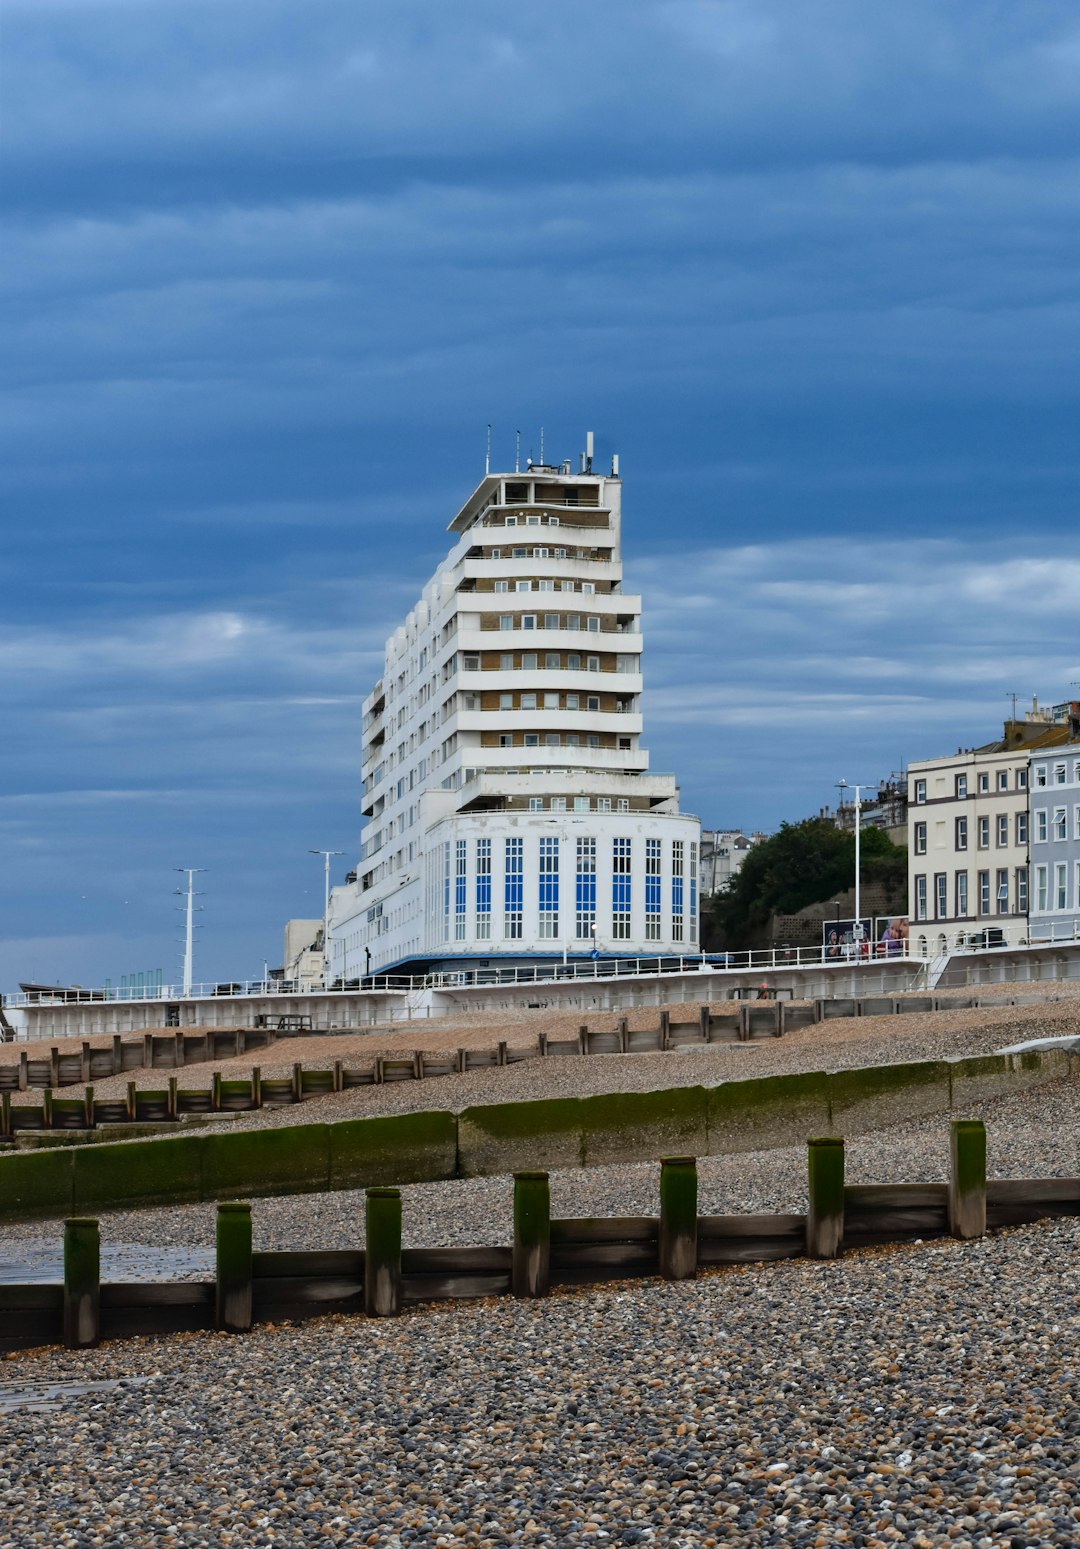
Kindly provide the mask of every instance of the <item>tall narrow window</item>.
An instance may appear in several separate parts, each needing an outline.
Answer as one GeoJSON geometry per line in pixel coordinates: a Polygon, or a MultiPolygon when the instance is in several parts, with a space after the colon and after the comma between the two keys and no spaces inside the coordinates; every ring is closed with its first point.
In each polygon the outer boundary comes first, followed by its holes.
{"type": "Polygon", "coordinates": [[[504,926],[504,938],[509,939],[520,939],[522,935],[523,907],[523,841],[520,837],[505,840],[504,926]]]}
{"type": "Polygon", "coordinates": [[[948,910],[947,887],[947,875],[943,873],[935,874],[935,918],[941,919],[947,917],[948,910]]]}
{"type": "Polygon", "coordinates": [[[1059,911],[1065,910],[1067,906],[1067,868],[1065,863],[1056,863],[1055,871],[1054,908],[1059,911]]]}
{"type": "Polygon", "coordinates": [[[1048,906],[1048,866],[1039,864],[1036,868],[1036,908],[1038,913],[1046,913],[1048,906]]]}
{"type": "Polygon", "coordinates": [[[467,841],[459,838],[456,842],[455,869],[455,941],[465,941],[466,931],[467,887],[467,841]]]}
{"type": "Polygon", "coordinates": [[[1009,874],[1007,869],[1001,868],[996,871],[996,910],[999,915],[1007,914],[1009,910],[1009,874]]]}
{"type": "Polygon", "coordinates": [[[593,937],[596,923],[596,840],[592,838],[579,838],[576,842],[576,877],[575,922],[577,938],[583,940],[593,937]]]}
{"type": "Polygon", "coordinates": [[[968,872],[957,872],[955,879],[955,914],[959,917],[966,917],[968,912],[968,872]]]}
{"type": "Polygon", "coordinates": [[[443,847],[443,942],[450,941],[451,890],[451,846],[448,840],[443,847]]]}
{"type": "Polygon", "coordinates": [[[916,888],[916,920],[923,921],[927,919],[928,902],[927,897],[927,878],[925,874],[916,876],[915,880],[916,888]]]}
{"type": "Polygon", "coordinates": [[[545,836],[540,839],[540,854],[538,892],[539,916],[539,936],[543,939],[557,940],[559,932],[559,838],[545,836]]]}
{"type": "Polygon", "coordinates": [[[650,941],[659,941],[661,933],[661,840],[656,838],[646,839],[645,880],[645,940],[650,941]]]}
{"type": "Polygon", "coordinates": [[[697,938],[698,865],[698,844],[692,840],[689,845],[689,910],[688,937],[691,942],[696,942],[697,938]]]}
{"type": "Polygon", "coordinates": [[[615,940],[629,940],[631,932],[631,840],[627,838],[614,838],[613,844],[612,919],[612,935],[615,940]]]}
{"type": "Polygon", "coordinates": [[[673,841],[672,849],[672,941],[682,942],[684,938],[684,845],[682,841],[673,841]]]}
{"type": "Polygon", "coordinates": [[[489,940],[491,936],[491,907],[492,895],[491,862],[491,838],[485,838],[476,840],[476,937],[481,940],[489,940]]]}
{"type": "Polygon", "coordinates": [[[986,916],[991,912],[990,905],[990,874],[988,870],[979,870],[978,875],[979,897],[979,915],[986,916]]]}

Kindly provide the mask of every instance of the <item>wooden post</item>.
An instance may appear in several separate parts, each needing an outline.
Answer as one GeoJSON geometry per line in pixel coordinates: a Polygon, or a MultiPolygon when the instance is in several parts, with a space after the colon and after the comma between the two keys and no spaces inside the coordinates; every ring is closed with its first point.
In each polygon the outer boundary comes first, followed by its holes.
{"type": "Polygon", "coordinates": [[[241,1029],[236,1029],[234,1036],[234,1057],[239,1057],[243,1052],[243,1034],[241,1029]]]}
{"type": "Polygon", "coordinates": [[[152,1034],[146,1033],[143,1038],[143,1068],[148,1069],[153,1069],[153,1048],[154,1040],[152,1034]]]}
{"type": "Polygon", "coordinates": [[[59,1054],[59,1050],[54,1046],[49,1050],[50,1070],[49,1084],[54,1089],[60,1087],[59,1054]]]}
{"type": "MultiPolygon", "coordinates": [[[[343,1089],[343,1065],[342,1060],[338,1059],[334,1061],[333,1072],[333,1078],[332,1085],[334,1093],[340,1093],[343,1089]]],[[[415,1064],[415,1055],[414,1057],[414,1066],[415,1064]]]]}
{"type": "Polygon", "coordinates": [[[93,1085],[87,1085],[84,1094],[84,1128],[91,1129],[95,1127],[94,1097],[94,1089],[93,1085]]]}
{"type": "Polygon", "coordinates": [[[808,1146],[808,1208],[806,1220],[806,1244],[808,1257],[821,1259],[838,1257],[842,1244],[844,1220],[844,1142],[841,1138],[824,1137],[810,1140],[808,1146]]]}
{"type": "Polygon", "coordinates": [[[182,1030],[178,1030],[175,1035],[174,1068],[182,1068],[185,1063],[185,1056],[184,1035],[182,1030]]]}
{"type": "Polygon", "coordinates": [[[100,1338],[100,1234],[97,1220],[90,1218],[70,1218],[64,1224],[63,1336],[65,1347],[71,1349],[96,1347],[100,1338]]]}
{"type": "Polygon", "coordinates": [[[123,1047],[121,1035],[117,1034],[112,1037],[112,1075],[117,1075],[122,1073],[123,1069],[123,1047]]]}
{"type": "Polygon", "coordinates": [[[80,1057],[80,1079],[83,1084],[90,1080],[91,1072],[91,1047],[88,1041],[81,1042],[80,1057]]]}
{"type": "Polygon", "coordinates": [[[550,1275],[550,1201],[549,1176],[547,1172],[534,1171],[515,1173],[513,1210],[514,1222],[512,1257],[512,1292],[514,1296],[533,1298],[547,1295],[550,1275]]]}
{"type": "Polygon", "coordinates": [[[373,1084],[383,1084],[385,1079],[384,1064],[384,1056],[378,1055],[374,1058],[373,1075],[373,1084]]]}
{"type": "Polygon", "coordinates": [[[388,1317],[398,1315],[401,1303],[401,1233],[402,1213],[400,1191],[394,1188],[374,1187],[366,1190],[366,1225],[364,1305],[367,1316],[388,1317]]]}
{"type": "Polygon", "coordinates": [[[621,1053],[627,1053],[629,1049],[629,1034],[628,1019],[626,1016],[619,1018],[617,1026],[619,1041],[619,1049],[621,1053]]]}
{"type": "Polygon", "coordinates": [[[135,1081],[129,1081],[126,1086],[126,1111],[128,1120],[132,1121],[136,1119],[137,1115],[137,1090],[135,1081]]]}
{"type": "Polygon", "coordinates": [[[953,1120],[951,1124],[950,1145],[951,1166],[948,1199],[949,1228],[952,1235],[962,1239],[978,1238],[986,1233],[986,1134],[983,1120],[953,1120]]]}
{"type": "Polygon", "coordinates": [[[578,1053],[583,1056],[588,1054],[589,1050],[588,1044],[589,1036],[589,1029],[587,1025],[580,1025],[578,1031],[578,1053]]]}
{"type": "Polygon", "coordinates": [[[20,1052],[19,1058],[18,1077],[18,1091],[26,1091],[28,1088],[28,1056],[26,1050],[20,1052]]]}
{"type": "Polygon", "coordinates": [[[55,1124],[53,1103],[54,1095],[51,1089],[46,1089],[42,1095],[43,1128],[52,1129],[55,1124]]]}
{"type": "Polygon", "coordinates": [[[11,1100],[11,1093],[5,1089],[0,1095],[0,1136],[7,1138],[12,1137],[11,1100]]]}
{"type": "Polygon", "coordinates": [[[233,1333],[248,1332],[252,1325],[252,1235],[251,1204],[246,1202],[219,1203],[217,1211],[216,1244],[215,1326],[218,1330],[233,1333]]]}
{"type": "Polygon", "coordinates": [[[295,1062],[292,1068],[292,1099],[294,1103],[298,1103],[302,1101],[303,1097],[303,1068],[301,1063],[295,1062]]]}
{"type": "Polygon", "coordinates": [[[220,1072],[216,1071],[212,1075],[212,1082],[211,1105],[213,1113],[221,1111],[222,1095],[222,1077],[220,1072]]]}
{"type": "Polygon", "coordinates": [[[414,1057],[414,1061],[415,1079],[425,1079],[425,1066],[424,1055],[422,1051],[417,1051],[414,1057]]]}
{"type": "Polygon", "coordinates": [[[697,1171],[694,1157],[664,1158],[661,1163],[660,1192],[659,1267],[663,1279],[674,1280],[693,1278],[697,1270],[698,1223],[697,1216],[697,1171]]]}
{"type": "Polygon", "coordinates": [[[670,1013],[666,1008],[660,1011],[660,1039],[659,1046],[662,1051],[667,1051],[670,1047],[670,1013]]]}
{"type": "Polygon", "coordinates": [[[457,1052],[457,1063],[459,1073],[465,1073],[468,1068],[468,1051],[464,1048],[459,1048],[457,1052]]]}
{"type": "Polygon", "coordinates": [[[500,1067],[505,1067],[506,1063],[507,1043],[506,1039],[498,1042],[497,1051],[497,1062],[500,1067]]]}
{"type": "Polygon", "coordinates": [[[263,1102],[262,1095],[261,1072],[261,1067],[253,1066],[251,1075],[252,1104],[255,1109],[261,1109],[263,1102]]]}
{"type": "Polygon", "coordinates": [[[546,1057],[548,1052],[548,1035],[541,1031],[538,1035],[538,1052],[540,1057],[546,1057]]]}
{"type": "Polygon", "coordinates": [[[704,1042],[708,1043],[711,1038],[711,1017],[710,1006],[707,1004],[702,1004],[699,1010],[699,1025],[702,1038],[704,1042]]]}
{"type": "Polygon", "coordinates": [[[175,1075],[168,1079],[167,1112],[169,1120],[174,1121],[178,1119],[178,1079],[175,1075]]]}

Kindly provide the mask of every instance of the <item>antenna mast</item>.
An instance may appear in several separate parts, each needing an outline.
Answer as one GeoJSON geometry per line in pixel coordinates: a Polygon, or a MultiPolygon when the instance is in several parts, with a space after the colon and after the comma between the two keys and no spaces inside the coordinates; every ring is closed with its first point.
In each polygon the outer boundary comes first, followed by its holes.
{"type": "Polygon", "coordinates": [[[489,421],[487,425],[486,442],[485,469],[485,477],[490,476],[492,424],[489,421]]]}

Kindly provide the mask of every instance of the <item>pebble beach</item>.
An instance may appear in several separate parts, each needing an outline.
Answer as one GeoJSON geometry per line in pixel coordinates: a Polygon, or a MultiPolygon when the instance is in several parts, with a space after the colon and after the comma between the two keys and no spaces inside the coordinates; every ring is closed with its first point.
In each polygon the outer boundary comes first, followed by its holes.
{"type": "MultiPolygon", "coordinates": [[[[0,1362],[0,1519],[11,1544],[286,1545],[469,1546],[632,1544],[1031,1546],[1080,1542],[1080,1397],[1075,1352],[1080,1325],[1080,1221],[1069,1219],[995,1232],[974,1243],[943,1241],[858,1251],[830,1264],[798,1260],[709,1271],[680,1286],[649,1280],[554,1292],[538,1304],[507,1299],[417,1307],[390,1322],[334,1317],[232,1337],[206,1334],[122,1341],[92,1352],[22,1351],[0,1362]]],[[[831,1024],[757,1046],[689,1053],[548,1060],[397,1087],[368,1088],[234,1121],[281,1123],[337,1102],[434,1106],[534,1095],[656,1086],[757,1074],[973,1052],[1073,1030],[1076,1002],[906,1017],[900,1049],[895,1018],[831,1024]]],[[[992,1177],[1080,1174],[1080,1099],[1070,1081],[989,1101],[975,1114],[987,1121],[992,1177]]],[[[404,1242],[413,1246],[509,1241],[510,1179],[485,1178],[404,1189],[404,1242]]],[[[806,1151],[794,1148],[703,1159],[699,1165],[701,1213],[804,1208],[806,1151]]],[[[361,1192],[254,1200],[256,1247],[358,1247],[364,1241],[361,1192]]],[[[948,1114],[848,1138],[848,1176],[853,1183],[945,1178],[948,1114]]],[[[197,1205],[102,1216],[102,1244],[138,1269],[140,1252],[191,1253],[190,1278],[213,1243],[214,1207],[197,1205]]],[[[555,1215],[656,1213],[656,1163],[553,1173],[555,1215]]],[[[59,1242],[59,1221],[5,1226],[3,1258],[43,1253],[59,1242]]]]}

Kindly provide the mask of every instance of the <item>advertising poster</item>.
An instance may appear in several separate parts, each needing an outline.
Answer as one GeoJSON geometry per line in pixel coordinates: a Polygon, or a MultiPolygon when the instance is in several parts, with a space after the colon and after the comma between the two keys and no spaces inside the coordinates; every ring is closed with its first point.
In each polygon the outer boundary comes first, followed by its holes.
{"type": "Polygon", "coordinates": [[[907,951],[909,935],[909,923],[906,916],[882,917],[875,918],[874,927],[874,938],[876,945],[876,955],[885,957],[904,956],[907,951]]]}
{"type": "Polygon", "coordinates": [[[873,920],[869,916],[860,920],[844,919],[823,923],[823,940],[825,960],[846,960],[869,955],[873,936],[873,920]]]}

